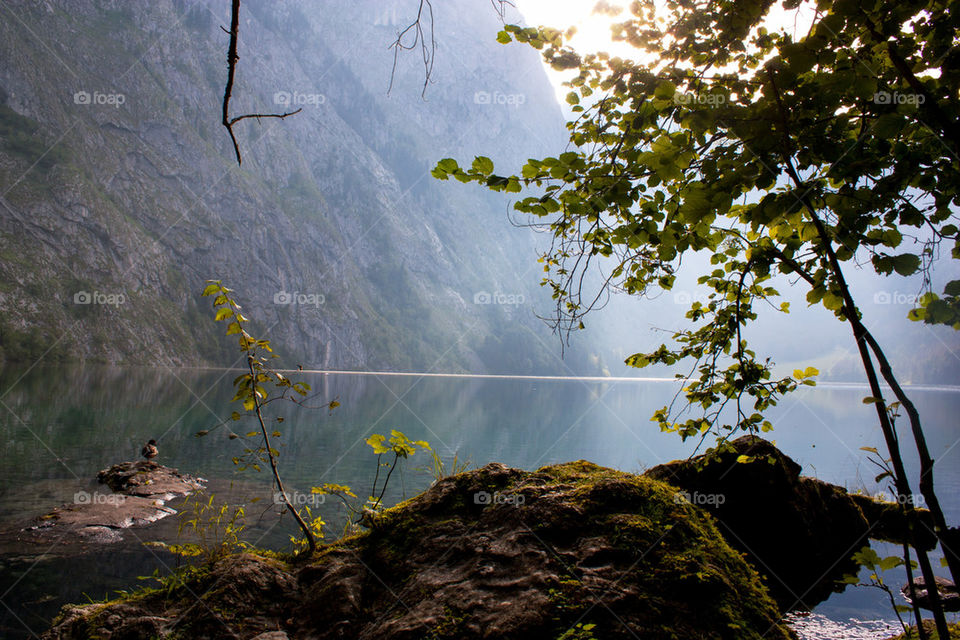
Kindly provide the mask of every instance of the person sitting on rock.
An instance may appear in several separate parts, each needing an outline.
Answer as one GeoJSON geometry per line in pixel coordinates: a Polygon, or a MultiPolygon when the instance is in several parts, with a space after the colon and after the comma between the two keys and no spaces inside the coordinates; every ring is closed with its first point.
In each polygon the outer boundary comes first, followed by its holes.
{"type": "Polygon", "coordinates": [[[157,443],[155,439],[150,439],[147,444],[144,445],[141,451],[141,455],[148,460],[152,460],[154,458],[158,456],[158,450],[157,443]]]}

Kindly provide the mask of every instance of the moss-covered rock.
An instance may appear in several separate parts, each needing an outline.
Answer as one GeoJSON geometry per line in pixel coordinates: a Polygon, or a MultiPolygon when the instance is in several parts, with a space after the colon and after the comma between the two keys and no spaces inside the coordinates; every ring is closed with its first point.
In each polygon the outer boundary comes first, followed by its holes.
{"type": "MultiPolygon", "coordinates": [[[[645,474],[681,488],[683,498],[703,507],[717,519],[720,531],[734,548],[747,554],[748,559],[764,576],[772,594],[784,610],[810,609],[834,592],[844,588],[836,582],[844,575],[857,572],[858,568],[851,555],[873,538],[900,543],[907,529],[898,505],[850,493],[841,487],[800,475],[801,466],[778,450],[772,443],[755,436],[745,436],[728,443],[726,447],[709,455],[658,465],[645,474]]],[[[924,535],[921,545],[931,549],[936,542],[932,535],[924,535]]],[[[922,510],[921,516],[926,519],[930,515],[922,510]]]]}
{"type": "Polygon", "coordinates": [[[293,565],[248,554],[229,558],[166,594],[154,592],[113,604],[71,608],[43,638],[60,640],[91,637],[118,640],[129,625],[152,625],[149,635],[160,637],[252,638],[263,632],[282,630],[291,638],[383,638],[394,639],[544,638],[737,639],[793,637],[779,622],[779,613],[753,568],[720,535],[711,517],[702,510],[677,498],[675,489],[661,482],[579,461],[526,472],[495,464],[442,480],[426,492],[373,518],[369,532],[326,547],[307,562],[293,565]]]}

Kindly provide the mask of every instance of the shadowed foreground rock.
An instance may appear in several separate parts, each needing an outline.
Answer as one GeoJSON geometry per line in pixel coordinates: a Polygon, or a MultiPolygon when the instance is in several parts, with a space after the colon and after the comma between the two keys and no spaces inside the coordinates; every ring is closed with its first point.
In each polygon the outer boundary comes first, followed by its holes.
{"type": "Polygon", "coordinates": [[[710,517],[698,508],[675,499],[675,489],[653,479],[614,471],[581,461],[525,472],[496,464],[440,481],[425,493],[374,518],[368,532],[323,549],[313,560],[296,565],[249,554],[230,556],[170,594],[148,593],[116,603],[66,607],[58,623],[42,637],[47,639],[179,637],[249,639],[270,631],[273,639],[440,639],[557,638],[577,624],[594,624],[593,636],[605,639],[786,639],[793,636],[778,624],[779,614],[755,571],[722,538],[710,517]]]}
{"type": "MultiPolygon", "coordinates": [[[[812,478],[800,476],[801,467],[766,440],[752,436],[744,436],[730,443],[730,449],[709,458],[701,457],[669,463],[652,468],[645,475],[665,481],[682,489],[682,496],[712,513],[718,521],[720,531],[731,545],[747,554],[749,560],[763,575],[772,594],[784,610],[811,608],[842,587],[835,582],[847,574],[857,572],[857,566],[850,557],[872,538],[899,543],[907,531],[896,504],[877,501],[867,496],[850,494],[843,488],[812,478]],[[749,456],[750,462],[736,462],[740,456],[749,456]]],[[[929,549],[936,543],[931,535],[921,542],[929,549]]]]}

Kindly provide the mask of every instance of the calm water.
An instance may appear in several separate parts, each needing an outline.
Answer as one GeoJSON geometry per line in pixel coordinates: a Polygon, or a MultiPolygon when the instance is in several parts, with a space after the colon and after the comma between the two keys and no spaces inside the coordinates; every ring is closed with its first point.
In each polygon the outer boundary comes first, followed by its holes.
{"type": "MultiPolygon", "coordinates": [[[[98,552],[24,547],[9,532],[71,498],[78,489],[92,490],[97,471],[121,460],[134,459],[142,443],[152,437],[159,441],[162,463],[208,479],[216,497],[236,503],[262,499],[249,505],[246,538],[264,547],[288,548],[293,524],[272,514],[268,474],[236,471],[232,461],[244,448],[220,429],[201,439],[193,435],[230,415],[231,382],[237,372],[89,367],[0,371],[0,442],[4,462],[0,482],[0,528],[8,532],[0,541],[0,637],[26,637],[40,633],[62,604],[100,598],[138,584],[137,577],[169,569],[174,559],[141,546],[140,541],[175,538],[177,518],[169,518],[150,529],[130,532],[127,543],[98,552]],[[64,581],[63,574],[84,577],[64,581]]],[[[525,469],[581,458],[631,472],[688,455],[693,449],[671,434],[661,434],[648,417],[672,398],[676,383],[430,377],[303,373],[300,377],[318,391],[317,406],[334,399],[342,403],[334,412],[283,407],[281,465],[289,490],[303,490],[326,481],[352,485],[360,495],[368,492],[376,462],[364,440],[371,434],[400,429],[413,439],[426,439],[447,459],[457,452],[478,467],[493,460],[525,469]]],[[[872,409],[860,401],[867,391],[857,387],[821,387],[797,392],[769,415],[777,428],[772,435],[780,448],[803,466],[804,473],[854,489],[876,490],[873,470],[859,446],[883,446],[872,409]]],[[[949,521],[960,522],[960,392],[945,389],[913,389],[937,464],[937,483],[949,521]]],[[[867,589],[850,589],[817,606],[817,612],[836,620],[891,617],[881,593],[867,589]]],[[[429,485],[426,456],[415,456],[395,485],[393,499],[414,494],[429,485]]],[[[335,504],[321,507],[332,528],[343,519],[335,504]]]]}

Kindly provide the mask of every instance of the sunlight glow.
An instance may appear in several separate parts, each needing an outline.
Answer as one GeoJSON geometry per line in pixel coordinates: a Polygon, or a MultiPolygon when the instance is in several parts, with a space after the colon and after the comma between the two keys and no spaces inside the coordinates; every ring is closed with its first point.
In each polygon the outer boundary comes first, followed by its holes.
{"type": "MultiPolygon", "coordinates": [[[[629,0],[515,0],[516,7],[529,26],[547,26],[565,31],[572,26],[576,28],[576,33],[567,43],[579,53],[606,52],[625,59],[638,59],[638,51],[625,42],[612,42],[610,30],[612,24],[630,19],[629,0]]],[[[773,5],[765,25],[770,30],[784,31],[791,34],[795,40],[805,36],[815,18],[815,3],[805,1],[798,9],[787,11],[779,4],[773,5]]],[[[558,72],[546,66],[548,75],[561,102],[569,90],[561,85],[564,81],[575,75],[574,71],[558,72]]]]}

